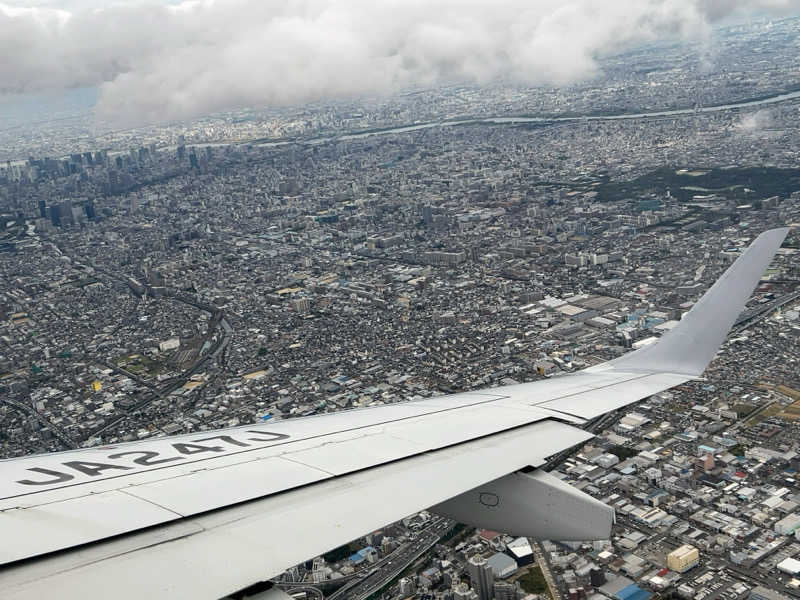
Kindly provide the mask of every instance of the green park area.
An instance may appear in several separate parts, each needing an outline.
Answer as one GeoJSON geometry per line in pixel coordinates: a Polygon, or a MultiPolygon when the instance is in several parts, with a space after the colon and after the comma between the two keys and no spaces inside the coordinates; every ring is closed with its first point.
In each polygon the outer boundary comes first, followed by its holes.
{"type": "Polygon", "coordinates": [[[142,377],[155,376],[161,371],[161,364],[141,354],[135,353],[124,355],[115,359],[114,363],[120,368],[142,377]]]}
{"type": "Polygon", "coordinates": [[[528,569],[525,573],[516,579],[524,591],[528,593],[550,596],[548,586],[544,576],[539,566],[535,565],[528,569]]]}

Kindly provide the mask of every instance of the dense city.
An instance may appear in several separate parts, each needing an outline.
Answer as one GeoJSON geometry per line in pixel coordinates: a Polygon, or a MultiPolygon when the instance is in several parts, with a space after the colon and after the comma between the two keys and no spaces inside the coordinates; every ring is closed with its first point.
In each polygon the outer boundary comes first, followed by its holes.
{"type": "Polygon", "coordinates": [[[760,232],[778,226],[793,228],[719,353],[702,377],[588,424],[596,438],[550,461],[550,473],[616,509],[612,539],[585,543],[534,540],[465,526],[430,512],[418,513],[289,570],[274,581],[297,598],[640,600],[671,598],[711,600],[800,598],[800,289],[800,93],[800,70],[783,62],[796,54],[800,18],[721,32],[725,47],[707,68],[695,48],[656,47],[606,59],[609,80],[572,90],[447,88],[391,99],[222,116],[167,127],[94,135],[76,117],[73,133],[47,146],[48,128],[3,130],[3,148],[16,150],[0,168],[0,458],[119,443],[372,406],[562,376],[652,344],[669,331],[760,232]],[[703,76],[709,81],[700,94],[691,92],[703,76]]]}

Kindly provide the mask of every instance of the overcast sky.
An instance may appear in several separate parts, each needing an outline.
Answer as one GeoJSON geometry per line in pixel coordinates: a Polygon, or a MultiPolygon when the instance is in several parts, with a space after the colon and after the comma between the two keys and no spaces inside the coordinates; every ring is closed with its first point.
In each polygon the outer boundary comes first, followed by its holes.
{"type": "Polygon", "coordinates": [[[0,0],[0,96],[100,86],[97,113],[123,125],[191,117],[240,106],[288,105],[326,98],[341,98],[458,81],[486,83],[499,76],[530,84],[567,84],[598,76],[597,56],[635,44],[666,37],[703,41],[715,22],[755,12],[778,16],[800,13],[800,0],[193,0],[182,3],[132,0],[111,5],[93,0],[0,0]]]}

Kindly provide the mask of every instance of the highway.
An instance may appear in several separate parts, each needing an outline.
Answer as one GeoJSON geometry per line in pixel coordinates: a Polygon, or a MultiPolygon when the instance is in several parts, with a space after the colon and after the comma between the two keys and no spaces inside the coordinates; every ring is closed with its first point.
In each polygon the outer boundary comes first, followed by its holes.
{"type": "Polygon", "coordinates": [[[306,600],[324,600],[324,593],[318,588],[310,584],[306,583],[305,584],[295,587],[287,591],[290,595],[294,594],[298,594],[300,592],[305,592],[306,596],[306,600]]]}
{"type": "Polygon", "coordinates": [[[782,296],[764,305],[751,310],[746,311],[741,314],[736,321],[733,331],[738,332],[746,329],[762,320],[774,311],[788,303],[800,298],[800,291],[796,291],[782,296]]]}
{"type": "Polygon", "coordinates": [[[362,578],[352,581],[329,596],[328,600],[336,600],[344,597],[350,600],[363,600],[382,588],[403,572],[406,568],[436,544],[451,528],[455,526],[455,522],[449,519],[436,518],[433,524],[418,533],[416,538],[403,546],[375,565],[380,565],[369,570],[369,574],[362,578]]]}

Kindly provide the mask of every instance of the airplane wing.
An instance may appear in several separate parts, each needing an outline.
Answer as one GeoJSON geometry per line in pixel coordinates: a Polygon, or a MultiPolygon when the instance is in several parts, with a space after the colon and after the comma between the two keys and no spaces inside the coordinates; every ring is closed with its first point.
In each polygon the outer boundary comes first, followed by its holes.
{"type": "Polygon", "coordinates": [[[292,566],[427,507],[467,523],[535,538],[585,540],[609,537],[614,510],[541,470],[549,457],[592,438],[581,426],[587,421],[699,376],[713,357],[788,231],[787,227],[762,233],[673,330],[656,344],[575,374],[541,381],[278,422],[0,461],[0,589],[4,599],[36,599],[57,593],[59,598],[92,598],[111,592],[117,598],[217,598],[277,575],[292,566]]]}

